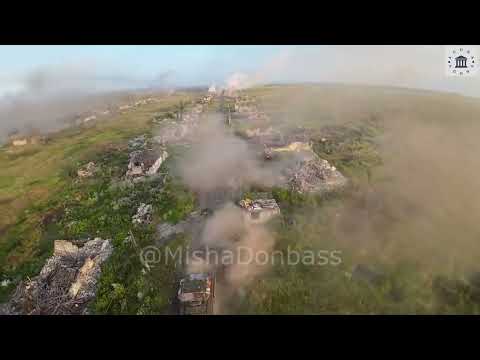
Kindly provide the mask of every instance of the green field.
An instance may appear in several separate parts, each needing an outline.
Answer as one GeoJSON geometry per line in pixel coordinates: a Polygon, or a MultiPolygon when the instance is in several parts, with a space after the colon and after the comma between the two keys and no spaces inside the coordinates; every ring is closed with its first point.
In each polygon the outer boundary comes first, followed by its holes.
{"type": "MultiPolygon", "coordinates": [[[[151,120],[156,115],[169,112],[181,101],[188,100],[193,94],[179,94],[162,98],[160,102],[129,110],[88,127],[72,128],[50,135],[48,143],[43,145],[29,145],[22,147],[5,146],[0,149],[0,164],[2,171],[0,178],[0,202],[2,211],[0,213],[0,274],[16,280],[35,274],[51,252],[53,241],[61,233],[48,223],[48,218],[63,210],[71,193],[77,169],[82,165],[91,160],[103,159],[106,169],[121,165],[123,172],[127,162],[128,155],[125,151],[127,140],[137,135],[151,132],[151,120]]],[[[0,293],[4,296],[11,288],[0,288],[0,293]]]]}

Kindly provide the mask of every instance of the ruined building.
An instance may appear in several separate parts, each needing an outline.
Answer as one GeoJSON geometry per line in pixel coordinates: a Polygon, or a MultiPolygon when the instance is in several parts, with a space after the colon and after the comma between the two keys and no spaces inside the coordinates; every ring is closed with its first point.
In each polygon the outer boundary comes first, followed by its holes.
{"type": "Polygon", "coordinates": [[[96,239],[88,241],[80,241],[76,244],[63,240],[55,240],[53,256],[48,259],[37,277],[20,283],[10,302],[3,307],[4,313],[9,314],[41,315],[72,314],[84,314],[88,313],[87,305],[95,298],[97,282],[101,272],[101,264],[112,254],[113,248],[109,240],[96,239]]]}
{"type": "Polygon", "coordinates": [[[277,216],[280,215],[280,209],[278,205],[274,199],[260,199],[254,200],[248,199],[244,199],[239,202],[240,207],[244,210],[244,220],[249,223],[259,224],[264,223],[277,216]]]}
{"type": "Polygon", "coordinates": [[[130,155],[130,159],[126,176],[134,178],[137,177],[150,176],[156,174],[163,163],[167,158],[169,154],[165,150],[161,150],[159,156],[158,152],[151,150],[139,150],[133,151],[130,155]]]}

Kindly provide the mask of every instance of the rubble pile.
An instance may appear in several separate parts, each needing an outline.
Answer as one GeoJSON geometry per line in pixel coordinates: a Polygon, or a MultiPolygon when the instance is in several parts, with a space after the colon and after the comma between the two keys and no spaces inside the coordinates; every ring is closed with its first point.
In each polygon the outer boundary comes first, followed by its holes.
{"type": "Polygon", "coordinates": [[[244,218],[247,222],[254,223],[264,223],[268,221],[272,218],[276,216],[280,215],[280,209],[278,205],[274,199],[258,199],[254,200],[248,199],[244,199],[239,202],[239,206],[244,210],[244,218]]]}
{"type": "Polygon", "coordinates": [[[19,284],[11,300],[4,308],[4,312],[8,314],[33,314],[37,315],[72,314],[86,314],[88,304],[95,296],[97,281],[101,272],[101,264],[111,255],[113,248],[109,240],[96,239],[84,242],[82,246],[78,246],[71,242],[63,240],[56,240],[54,244],[54,252],[52,257],[48,259],[38,276],[19,284]]]}
{"type": "Polygon", "coordinates": [[[141,203],[138,209],[137,208],[137,212],[132,218],[132,222],[133,224],[142,225],[147,225],[151,223],[152,221],[153,208],[152,205],[148,204],[141,203]]]}
{"type": "Polygon", "coordinates": [[[9,136],[9,140],[11,144],[12,145],[16,147],[19,146],[31,145],[46,144],[48,140],[46,136],[32,135],[28,136],[19,134],[20,133],[15,133],[9,136]]]}
{"type": "Polygon", "coordinates": [[[313,192],[317,192],[321,193],[336,190],[346,185],[347,179],[333,166],[326,160],[317,157],[311,160],[301,161],[297,170],[295,170],[289,181],[293,190],[300,193],[313,192]]]}
{"type": "Polygon", "coordinates": [[[283,167],[278,181],[285,186],[301,193],[312,192],[328,192],[338,189],[346,184],[347,180],[335,167],[329,164],[326,160],[319,158],[317,154],[313,151],[311,140],[313,132],[301,127],[290,130],[284,134],[270,127],[263,130],[260,128],[251,129],[246,131],[249,143],[259,147],[260,155],[263,159],[269,161],[280,158],[283,167]]]}
{"type": "Polygon", "coordinates": [[[245,116],[248,121],[255,122],[265,122],[269,120],[269,118],[267,114],[259,110],[254,100],[246,96],[235,96],[234,109],[237,114],[245,116]]]}
{"type": "Polygon", "coordinates": [[[77,172],[78,177],[83,178],[89,177],[93,177],[97,169],[95,163],[93,162],[89,162],[87,165],[79,169],[77,172]]]}
{"type": "Polygon", "coordinates": [[[126,175],[127,178],[139,178],[141,177],[155,175],[158,171],[163,163],[169,156],[168,152],[162,149],[158,152],[160,152],[160,157],[157,151],[151,150],[137,150],[133,151],[130,155],[130,159],[127,170],[126,175]]]}

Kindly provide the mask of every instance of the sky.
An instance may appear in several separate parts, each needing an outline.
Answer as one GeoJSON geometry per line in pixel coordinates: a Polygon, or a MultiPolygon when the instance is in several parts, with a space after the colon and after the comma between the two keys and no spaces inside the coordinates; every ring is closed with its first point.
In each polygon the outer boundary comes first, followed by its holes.
{"type": "Polygon", "coordinates": [[[110,46],[97,45],[93,46],[0,46],[0,93],[23,88],[24,78],[37,71],[55,69],[60,73],[68,72],[68,70],[81,72],[103,78],[120,78],[147,82],[162,74],[170,73],[173,81],[177,84],[185,86],[194,85],[207,85],[213,82],[221,82],[233,71],[249,72],[254,70],[256,64],[263,62],[279,49],[274,46],[126,46],[110,46]]]}
{"type": "Polygon", "coordinates": [[[93,45],[89,46],[0,46],[0,96],[35,89],[61,92],[69,89],[96,90],[142,87],[161,82],[174,86],[208,85],[212,83],[225,84],[231,81],[247,86],[271,82],[298,82],[302,81],[350,83],[397,86],[455,92],[471,96],[480,96],[480,73],[471,78],[454,78],[445,76],[445,50],[443,46],[370,46],[356,45],[334,46],[279,46],[249,45],[216,46],[212,45],[116,46],[93,45]]]}

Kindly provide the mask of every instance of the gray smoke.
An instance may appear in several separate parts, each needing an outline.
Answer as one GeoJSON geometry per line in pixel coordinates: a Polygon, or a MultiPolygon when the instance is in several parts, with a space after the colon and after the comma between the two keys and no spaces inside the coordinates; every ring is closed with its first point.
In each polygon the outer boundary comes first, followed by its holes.
{"type": "Polygon", "coordinates": [[[104,74],[93,66],[65,66],[49,66],[38,68],[16,80],[18,91],[5,94],[0,98],[0,144],[7,140],[9,134],[16,132],[28,134],[33,131],[43,133],[60,129],[69,125],[76,116],[96,110],[103,110],[123,100],[130,92],[143,89],[156,90],[163,90],[172,87],[174,73],[170,70],[157,76],[154,80],[137,78],[119,73],[104,74]]]}
{"type": "Polygon", "coordinates": [[[205,120],[199,128],[191,148],[179,163],[179,170],[184,182],[195,192],[203,193],[225,188],[235,190],[254,185],[263,186],[270,186],[274,184],[275,178],[271,170],[262,167],[257,155],[245,141],[235,136],[227,131],[221,121],[221,117],[212,116],[209,120],[205,120]]]}

